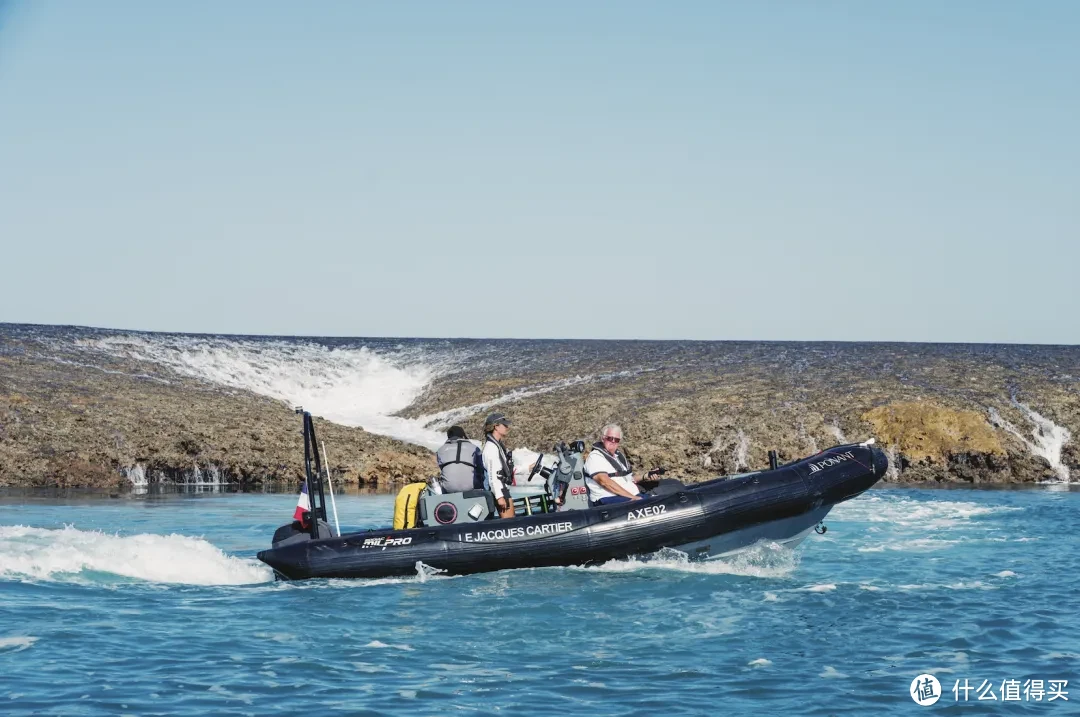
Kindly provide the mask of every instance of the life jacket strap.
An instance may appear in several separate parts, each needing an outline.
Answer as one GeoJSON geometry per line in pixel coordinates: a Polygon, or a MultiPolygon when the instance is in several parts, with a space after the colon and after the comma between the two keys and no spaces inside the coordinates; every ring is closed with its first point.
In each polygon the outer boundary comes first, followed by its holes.
{"type": "Polygon", "coordinates": [[[599,473],[606,473],[612,477],[624,477],[632,473],[632,467],[628,458],[620,451],[616,451],[615,455],[610,454],[604,449],[600,443],[593,444],[593,449],[600,454],[613,470],[607,471],[599,471],[585,474],[590,477],[599,473]]]}
{"type": "Polygon", "coordinates": [[[467,439],[457,439],[457,449],[455,459],[440,464],[440,468],[448,465],[457,464],[469,465],[475,467],[475,458],[472,460],[462,460],[461,455],[462,449],[464,444],[469,442],[467,439]]]}

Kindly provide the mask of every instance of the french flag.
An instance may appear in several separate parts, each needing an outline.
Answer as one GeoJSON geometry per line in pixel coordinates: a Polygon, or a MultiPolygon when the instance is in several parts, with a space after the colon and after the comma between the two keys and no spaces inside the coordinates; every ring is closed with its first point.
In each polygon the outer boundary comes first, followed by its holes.
{"type": "Polygon", "coordinates": [[[310,503],[308,491],[307,481],[304,481],[293,516],[294,521],[304,522],[304,513],[310,511],[310,503]]]}

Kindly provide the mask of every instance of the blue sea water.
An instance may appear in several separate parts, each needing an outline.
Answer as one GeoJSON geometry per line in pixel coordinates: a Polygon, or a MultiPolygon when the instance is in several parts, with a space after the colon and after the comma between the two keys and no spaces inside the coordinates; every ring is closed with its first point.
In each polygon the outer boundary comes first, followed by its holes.
{"type": "MultiPolygon", "coordinates": [[[[253,556],[292,512],[294,496],[260,494],[59,499],[0,497],[0,715],[304,714],[393,715],[557,713],[599,715],[710,714],[907,714],[927,710],[988,714],[1070,714],[1080,697],[1080,618],[1077,614],[1080,493],[1042,490],[1008,491],[878,489],[832,511],[825,536],[813,535],[794,553],[765,545],[732,561],[689,565],[678,553],[589,567],[535,569],[459,577],[419,574],[411,579],[278,583],[253,556]],[[1067,680],[1066,699],[1019,692],[1020,701],[1004,701],[1003,680],[1067,680]],[[919,707],[909,695],[909,685],[921,672],[936,675],[944,693],[933,707],[919,707]]],[[[371,527],[389,522],[390,496],[341,496],[338,509],[344,526],[371,527]]]]}

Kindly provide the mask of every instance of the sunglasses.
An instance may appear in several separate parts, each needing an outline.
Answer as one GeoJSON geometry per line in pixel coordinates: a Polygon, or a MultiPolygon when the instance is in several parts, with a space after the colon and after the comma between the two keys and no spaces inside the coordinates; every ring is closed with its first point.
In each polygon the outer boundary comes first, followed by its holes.
{"type": "Polygon", "coordinates": [[[605,441],[616,443],[620,443],[621,441],[621,437],[618,437],[606,436],[602,439],[605,441]]]}

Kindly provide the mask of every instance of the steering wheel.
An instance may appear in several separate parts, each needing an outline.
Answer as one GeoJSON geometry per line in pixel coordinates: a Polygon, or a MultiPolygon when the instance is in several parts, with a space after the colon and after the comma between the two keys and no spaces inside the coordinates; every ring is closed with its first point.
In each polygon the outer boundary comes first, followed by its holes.
{"type": "Polygon", "coordinates": [[[539,471],[542,467],[542,461],[544,457],[544,454],[539,454],[529,475],[526,482],[530,482],[531,483],[534,477],[539,471]]]}

